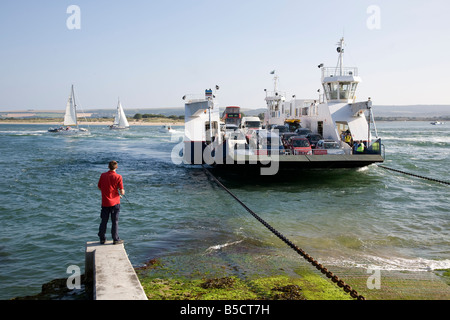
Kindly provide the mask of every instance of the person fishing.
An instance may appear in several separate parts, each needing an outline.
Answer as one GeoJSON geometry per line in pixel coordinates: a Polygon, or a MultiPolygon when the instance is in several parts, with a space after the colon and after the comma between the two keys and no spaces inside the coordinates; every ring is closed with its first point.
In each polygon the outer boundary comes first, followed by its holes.
{"type": "Polygon", "coordinates": [[[118,222],[120,210],[120,203],[121,195],[125,195],[125,191],[123,185],[123,180],[121,175],[116,173],[118,166],[117,161],[110,161],[108,165],[109,171],[101,174],[98,183],[98,187],[101,191],[102,200],[101,205],[101,221],[98,234],[101,244],[104,244],[106,240],[105,233],[106,235],[107,224],[110,216],[112,223],[111,232],[113,244],[119,244],[123,243],[118,234],[118,222]]]}

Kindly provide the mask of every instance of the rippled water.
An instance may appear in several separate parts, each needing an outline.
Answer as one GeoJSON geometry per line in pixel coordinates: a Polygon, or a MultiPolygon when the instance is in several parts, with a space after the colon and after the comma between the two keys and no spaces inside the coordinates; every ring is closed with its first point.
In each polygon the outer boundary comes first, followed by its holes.
{"type": "MultiPolygon", "coordinates": [[[[287,247],[272,235],[208,177],[201,168],[175,165],[170,158],[177,140],[153,127],[134,127],[124,132],[111,131],[102,126],[91,126],[91,135],[76,137],[52,135],[46,132],[48,126],[34,125],[0,125],[0,163],[2,171],[0,254],[0,299],[38,293],[42,284],[56,278],[68,277],[67,266],[78,265],[84,271],[84,247],[86,242],[97,240],[100,208],[100,196],[97,186],[98,176],[107,169],[107,162],[115,158],[119,163],[119,173],[123,175],[128,202],[123,200],[119,230],[132,263],[137,266],[154,257],[207,254],[230,248],[251,255],[256,251],[284,255],[287,247]]],[[[395,173],[373,165],[363,169],[311,170],[285,180],[249,179],[244,180],[221,176],[221,181],[253,210],[292,241],[326,265],[362,267],[373,265],[389,270],[430,270],[450,267],[450,251],[449,186],[395,173]]],[[[386,150],[386,166],[434,178],[449,181],[450,143],[450,125],[433,126],[427,122],[385,122],[376,124],[386,150]]]]}

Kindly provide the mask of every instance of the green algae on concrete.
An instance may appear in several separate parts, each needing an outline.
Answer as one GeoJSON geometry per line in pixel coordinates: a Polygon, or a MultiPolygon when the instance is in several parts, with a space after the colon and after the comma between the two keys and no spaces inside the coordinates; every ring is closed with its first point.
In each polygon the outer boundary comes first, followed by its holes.
{"type": "Polygon", "coordinates": [[[327,279],[317,273],[310,271],[305,268],[300,268],[295,270],[295,274],[296,273],[301,276],[303,284],[303,289],[305,297],[309,300],[353,300],[353,298],[347,293],[327,279]]]}
{"type": "Polygon", "coordinates": [[[194,276],[184,276],[172,271],[169,265],[160,260],[155,260],[136,270],[140,281],[149,300],[352,300],[350,296],[319,275],[305,270],[291,276],[281,272],[267,276],[257,275],[248,275],[243,276],[229,275],[225,268],[203,273],[195,272],[194,276]],[[223,277],[215,277],[219,272],[223,277]]]}
{"type": "MultiPolygon", "coordinates": [[[[304,260],[293,254],[285,253],[281,249],[274,250],[266,249],[258,251],[254,249],[251,253],[238,251],[239,247],[227,248],[209,253],[165,256],[161,259],[154,259],[136,270],[139,278],[149,299],[234,299],[293,299],[320,300],[354,300],[351,296],[304,260]],[[215,278],[224,285],[228,283],[229,287],[217,288],[209,287],[203,283],[214,284],[215,278]],[[291,293],[283,296],[286,291],[291,293]]],[[[450,273],[448,269],[419,272],[380,270],[380,288],[370,288],[369,283],[374,272],[363,268],[342,267],[332,266],[330,270],[368,300],[450,300],[450,273]]]]}
{"type": "MultiPolygon", "coordinates": [[[[212,287],[210,288],[203,286],[207,280],[197,279],[171,279],[149,278],[145,278],[140,281],[149,300],[234,300],[257,299],[256,295],[253,294],[245,284],[245,283],[236,279],[229,282],[233,283],[222,287],[212,287]]],[[[214,279],[218,281],[221,280],[226,281],[223,277],[222,279],[214,279]]]]}

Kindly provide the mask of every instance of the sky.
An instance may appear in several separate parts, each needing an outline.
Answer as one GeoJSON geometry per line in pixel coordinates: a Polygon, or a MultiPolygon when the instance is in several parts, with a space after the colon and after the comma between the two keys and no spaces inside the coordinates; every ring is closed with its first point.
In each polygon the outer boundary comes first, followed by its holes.
{"type": "Polygon", "coordinates": [[[337,43],[342,36],[346,40],[344,64],[349,67],[358,67],[362,81],[357,92],[357,100],[364,101],[370,97],[375,105],[408,105],[427,104],[450,105],[448,90],[450,67],[450,0],[429,0],[425,1],[343,0],[304,1],[300,0],[159,0],[106,1],[102,0],[1,0],[0,8],[0,111],[41,110],[64,110],[73,83],[79,105],[84,109],[115,109],[119,96],[124,108],[182,108],[184,94],[202,94],[204,90],[220,85],[216,95],[222,107],[236,105],[242,108],[264,108],[265,89],[273,89],[273,69],[279,77],[278,89],[298,98],[315,99],[321,86],[319,63],[335,68],[338,58],[337,43]],[[67,10],[76,5],[79,11],[67,10]]]}

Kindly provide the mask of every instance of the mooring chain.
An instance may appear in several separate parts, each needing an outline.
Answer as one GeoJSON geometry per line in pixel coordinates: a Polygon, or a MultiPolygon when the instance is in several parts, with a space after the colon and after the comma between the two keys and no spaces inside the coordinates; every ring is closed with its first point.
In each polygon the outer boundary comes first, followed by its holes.
{"type": "Polygon", "coordinates": [[[312,257],[308,254],[302,249],[297,246],[293,243],[264,220],[248,207],[219,181],[208,169],[204,168],[205,172],[222,188],[228,193],[242,206],[254,217],[280,239],[309,262],[324,275],[329,278],[347,293],[349,293],[352,298],[360,300],[365,300],[365,297],[361,295],[355,290],[336,275],[334,274],[312,257]]]}
{"type": "Polygon", "coordinates": [[[431,181],[436,182],[443,184],[450,185],[450,182],[445,181],[427,177],[418,175],[411,173],[403,171],[396,169],[390,168],[383,165],[378,165],[378,167],[380,167],[384,169],[389,170],[407,175],[408,175],[419,178],[424,179],[431,181]]]}

